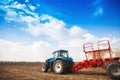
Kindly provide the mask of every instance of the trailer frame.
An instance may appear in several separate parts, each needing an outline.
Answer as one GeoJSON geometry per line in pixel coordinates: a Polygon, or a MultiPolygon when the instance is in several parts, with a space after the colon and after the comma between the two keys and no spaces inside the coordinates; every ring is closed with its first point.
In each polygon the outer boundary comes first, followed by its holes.
{"type": "Polygon", "coordinates": [[[83,50],[85,54],[86,60],[79,62],[73,65],[72,70],[73,73],[79,70],[80,69],[86,68],[90,68],[97,67],[106,68],[109,63],[114,62],[119,62],[120,57],[119,59],[119,57],[112,57],[111,48],[109,40],[100,40],[102,41],[98,41],[97,44],[98,49],[96,51],[94,48],[93,43],[85,43],[83,46],[83,50]],[[102,58],[101,54],[102,52],[103,51],[108,51],[109,57],[110,58],[102,58]],[[87,58],[90,56],[87,54],[92,54],[92,59],[87,58]]]}

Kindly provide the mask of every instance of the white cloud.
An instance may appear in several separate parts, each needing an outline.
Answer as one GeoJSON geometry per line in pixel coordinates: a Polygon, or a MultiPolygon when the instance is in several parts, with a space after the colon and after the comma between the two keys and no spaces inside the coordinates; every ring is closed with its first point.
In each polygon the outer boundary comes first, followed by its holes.
{"type": "Polygon", "coordinates": [[[29,45],[16,42],[9,41],[1,39],[0,40],[0,61],[44,61],[46,57],[47,59],[51,53],[48,53],[52,51],[50,46],[49,43],[48,43],[44,41],[36,41],[30,44],[29,45]]]}
{"type": "Polygon", "coordinates": [[[8,10],[7,14],[8,15],[4,18],[8,20],[12,20],[16,19],[17,21],[17,15],[18,15],[15,11],[11,10],[8,10]]]}
{"type": "Polygon", "coordinates": [[[70,35],[74,37],[72,38],[80,36],[80,34],[83,34],[87,32],[87,31],[77,26],[73,26],[70,30],[70,35]]]}
{"type": "Polygon", "coordinates": [[[29,2],[29,0],[25,0],[25,2],[29,2]]]}
{"type": "MultiPolygon", "coordinates": [[[[45,37],[46,35],[47,39],[45,39],[48,43],[51,43],[49,44],[54,46],[53,47],[52,49],[66,49],[70,51],[70,55],[72,55],[74,59],[78,61],[80,59],[76,56],[78,55],[82,55],[80,54],[83,53],[82,47],[83,43],[91,41],[91,42],[94,41],[99,40],[97,39],[100,39],[95,36],[91,34],[86,30],[85,30],[82,28],[78,26],[74,26],[69,29],[65,27],[66,24],[61,20],[59,20],[51,16],[47,15],[42,15],[41,17],[40,15],[40,20],[44,22],[45,23],[41,23],[39,22],[35,24],[28,23],[31,24],[27,26],[29,27],[25,28],[24,27],[24,31],[25,31],[31,34],[31,35],[40,37],[44,35],[45,37]],[[46,21],[47,20],[49,21],[46,21]]],[[[44,38],[42,39],[44,40],[44,38]]]]}
{"type": "Polygon", "coordinates": [[[37,19],[30,16],[22,16],[21,14],[19,19],[21,19],[18,21],[23,21],[29,23],[38,23],[40,21],[38,20],[37,19]]]}
{"type": "Polygon", "coordinates": [[[15,1],[13,0],[0,0],[0,3],[6,5],[7,4],[9,4],[15,1]]]}
{"type": "MultiPolygon", "coordinates": [[[[20,19],[18,18],[20,18],[22,17],[20,16],[25,17],[26,13],[28,15],[30,15],[34,17],[38,18],[38,15],[35,13],[29,10],[25,4],[21,4],[16,1],[17,2],[14,2],[10,5],[4,5],[6,6],[2,5],[1,4],[0,9],[6,11],[7,14],[5,18],[7,20],[19,21],[23,21],[20,19]],[[16,9],[20,9],[22,11],[18,12],[16,11],[16,9]]],[[[36,8],[37,7],[31,5],[29,6],[31,10],[35,10],[36,8]]]]}
{"type": "MultiPolygon", "coordinates": [[[[32,36],[36,36],[41,38],[43,42],[42,44],[40,39],[40,44],[39,42],[31,43],[31,45],[27,45],[19,43],[9,42],[8,45],[6,43],[7,41],[2,42],[1,47],[4,45],[7,45],[3,48],[8,48],[7,52],[3,49],[2,53],[4,51],[6,52],[0,54],[5,57],[6,55],[8,58],[8,60],[23,60],[27,61],[28,60],[33,60],[33,61],[41,59],[39,60],[43,61],[44,60],[46,55],[43,54],[46,53],[49,55],[50,58],[51,52],[51,51],[59,49],[66,49],[70,51],[70,55],[76,60],[80,60],[79,59],[78,55],[82,55],[80,54],[84,51],[82,51],[82,47],[83,43],[92,40],[97,39],[96,37],[91,34],[87,31],[78,26],[74,26],[69,29],[68,30],[65,26],[67,25],[61,20],[59,20],[51,16],[44,14],[39,17],[26,16],[20,15],[20,17],[16,17],[19,19],[15,21],[19,21],[27,23],[27,25],[24,29],[23,27],[22,30],[32,35],[32,36]],[[8,52],[15,56],[13,58],[11,55],[11,58],[7,56],[7,54],[8,52]],[[40,59],[41,56],[37,57],[39,53],[43,53],[40,55],[44,56],[44,57],[40,59]],[[17,58],[18,55],[22,55],[18,59],[17,58]],[[45,46],[48,45],[47,44],[51,46],[49,47],[45,46]],[[30,59],[30,57],[33,56],[34,57],[30,59]],[[44,35],[45,39],[43,37],[44,35]],[[14,50],[12,49],[15,48],[14,50]],[[34,54],[35,56],[32,55],[34,54]],[[47,49],[47,53],[46,51],[47,49]],[[24,59],[23,57],[24,55],[24,59]],[[31,56],[29,57],[27,56],[31,56]],[[35,58],[36,56],[36,60],[35,58]],[[42,46],[44,47],[41,47],[42,46]],[[16,56],[16,59],[15,58],[16,56]]],[[[5,60],[7,59],[5,58],[4,58],[5,60]]],[[[37,16],[36,14],[35,16],[37,16]]],[[[3,59],[2,57],[1,59],[3,59]]]]}
{"type": "Polygon", "coordinates": [[[120,48],[120,45],[117,43],[120,43],[120,38],[113,37],[111,38],[107,37],[104,37],[100,39],[103,40],[109,40],[111,45],[112,45],[112,47],[116,48],[120,48]]]}
{"type": "Polygon", "coordinates": [[[24,4],[19,4],[17,1],[12,4],[14,5],[6,6],[7,7],[8,7],[20,9],[23,9],[27,6],[24,4]]]}
{"type": "Polygon", "coordinates": [[[35,6],[29,6],[31,10],[35,10],[36,9],[35,6]]]}
{"type": "MultiPolygon", "coordinates": [[[[40,17],[38,14],[31,11],[27,9],[26,5],[18,3],[19,2],[14,2],[14,4],[7,6],[2,6],[3,10],[7,12],[6,16],[6,20],[12,20],[21,23],[25,23],[28,25],[22,25],[25,26],[22,30],[31,35],[35,37],[39,37],[41,39],[38,41],[34,41],[28,45],[29,44],[26,44],[15,42],[0,39],[0,58],[1,60],[24,61],[44,61],[46,57],[47,58],[51,56],[51,51],[59,49],[66,49],[70,51],[70,55],[76,60],[74,61],[79,61],[80,59],[80,57],[78,56],[82,55],[83,57],[83,52],[82,47],[83,43],[90,42],[95,42],[99,40],[100,38],[90,33],[86,30],[82,28],[79,26],[73,26],[68,29],[67,27],[66,29],[66,24],[65,22],[54,17],[46,14],[42,14],[40,17]],[[17,12],[10,8],[14,8],[23,10],[25,12],[17,12]],[[30,14],[28,15],[23,15],[25,14],[30,14]]],[[[102,8],[95,14],[98,15],[102,14],[102,8]]],[[[112,41],[115,42],[120,40],[117,40],[116,38],[112,41]]],[[[37,9],[34,7],[30,8],[33,9],[37,9]]]]}

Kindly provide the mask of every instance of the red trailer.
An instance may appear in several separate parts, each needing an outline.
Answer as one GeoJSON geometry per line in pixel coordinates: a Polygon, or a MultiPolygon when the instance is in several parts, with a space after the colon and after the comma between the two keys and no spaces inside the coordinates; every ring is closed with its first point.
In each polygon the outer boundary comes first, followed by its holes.
{"type": "Polygon", "coordinates": [[[108,40],[101,40],[103,41],[98,41],[97,44],[96,49],[95,46],[91,43],[87,43],[83,45],[83,50],[85,54],[86,60],[79,62],[75,64],[74,63],[72,58],[68,56],[68,51],[66,50],[60,50],[53,52],[53,58],[51,58],[47,59],[45,63],[43,64],[42,69],[43,72],[47,72],[48,70],[49,69],[54,72],[58,74],[62,74],[70,72],[74,72],[73,73],[81,69],[86,68],[91,68],[100,67],[106,69],[107,73],[110,77],[115,79],[116,80],[120,80],[120,54],[119,50],[117,53],[113,53],[111,48],[110,43],[108,40]],[[118,55],[113,55],[113,54],[117,54],[118,55]]]}
{"type": "Polygon", "coordinates": [[[110,44],[111,43],[107,40],[101,40],[103,41],[98,41],[97,44],[97,49],[94,48],[92,43],[87,43],[83,45],[83,49],[86,57],[86,60],[83,61],[75,64],[73,65],[72,70],[73,73],[81,69],[85,68],[100,67],[106,69],[108,75],[112,78],[117,78],[117,79],[119,78],[120,80],[120,61],[119,63],[120,56],[118,57],[119,56],[114,57],[112,56],[112,52],[110,44]],[[107,57],[104,57],[105,54],[107,54],[107,57]]]}

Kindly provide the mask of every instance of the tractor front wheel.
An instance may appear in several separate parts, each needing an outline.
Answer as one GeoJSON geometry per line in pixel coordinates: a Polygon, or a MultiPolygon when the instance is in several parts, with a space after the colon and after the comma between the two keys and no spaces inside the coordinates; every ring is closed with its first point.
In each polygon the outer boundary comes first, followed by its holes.
{"type": "Polygon", "coordinates": [[[116,62],[112,62],[114,63],[109,63],[107,66],[107,73],[111,78],[116,79],[120,79],[120,64],[116,62]]]}
{"type": "Polygon", "coordinates": [[[56,60],[53,65],[53,71],[58,74],[62,74],[66,72],[66,66],[68,65],[65,65],[65,61],[61,60],[56,60]]]}
{"type": "Polygon", "coordinates": [[[42,68],[42,69],[43,72],[47,72],[48,70],[48,64],[47,63],[43,63],[42,68]]]}

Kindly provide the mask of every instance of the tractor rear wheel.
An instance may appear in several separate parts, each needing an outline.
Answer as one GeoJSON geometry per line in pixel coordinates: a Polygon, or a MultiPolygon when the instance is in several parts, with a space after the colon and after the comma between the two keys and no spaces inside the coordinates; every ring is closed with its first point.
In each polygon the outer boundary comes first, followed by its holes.
{"type": "Polygon", "coordinates": [[[72,73],[72,67],[74,64],[74,62],[73,61],[69,61],[67,65],[69,65],[67,69],[68,74],[69,73],[72,73]]]}
{"type": "Polygon", "coordinates": [[[42,68],[42,69],[43,72],[47,72],[48,70],[48,64],[47,63],[43,63],[42,68]]]}
{"type": "Polygon", "coordinates": [[[58,74],[62,74],[66,72],[67,65],[68,66],[70,66],[65,64],[66,62],[62,60],[56,60],[53,65],[53,71],[58,74]]]}
{"type": "Polygon", "coordinates": [[[111,62],[113,63],[109,63],[107,66],[107,70],[106,68],[107,72],[107,73],[111,78],[115,79],[113,78],[118,79],[120,79],[120,64],[116,62],[111,62]]]}

